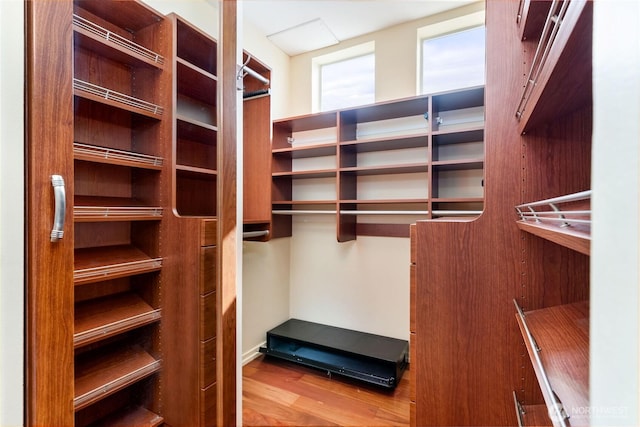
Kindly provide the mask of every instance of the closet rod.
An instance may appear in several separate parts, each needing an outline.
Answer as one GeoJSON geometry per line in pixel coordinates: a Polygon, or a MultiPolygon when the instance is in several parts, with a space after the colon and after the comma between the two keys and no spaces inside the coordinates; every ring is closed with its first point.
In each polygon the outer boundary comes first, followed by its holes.
{"type": "Polygon", "coordinates": [[[243,239],[247,239],[252,238],[267,236],[269,235],[269,231],[267,230],[261,230],[257,231],[251,231],[243,232],[243,239]]]}
{"type": "Polygon", "coordinates": [[[255,78],[263,83],[263,84],[268,85],[270,82],[270,80],[260,74],[249,67],[245,65],[241,68],[241,72],[243,70],[249,75],[255,78]]]}
{"type": "Polygon", "coordinates": [[[460,210],[434,210],[432,213],[435,215],[453,215],[451,216],[458,215],[480,215],[484,212],[482,211],[460,210]]]}

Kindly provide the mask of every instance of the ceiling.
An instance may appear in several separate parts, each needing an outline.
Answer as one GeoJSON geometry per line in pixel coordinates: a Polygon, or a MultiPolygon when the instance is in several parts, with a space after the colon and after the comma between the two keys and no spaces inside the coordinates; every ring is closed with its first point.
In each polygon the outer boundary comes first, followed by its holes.
{"type": "Polygon", "coordinates": [[[243,0],[242,5],[244,17],[268,37],[286,53],[292,56],[372,32],[404,22],[421,18],[472,3],[478,0],[243,0]]]}

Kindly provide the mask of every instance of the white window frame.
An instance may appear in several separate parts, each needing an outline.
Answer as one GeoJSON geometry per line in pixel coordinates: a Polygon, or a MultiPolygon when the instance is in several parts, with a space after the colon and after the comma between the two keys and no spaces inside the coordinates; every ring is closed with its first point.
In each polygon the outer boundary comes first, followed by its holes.
{"type": "Polygon", "coordinates": [[[485,25],[485,10],[477,12],[451,19],[428,25],[417,30],[417,46],[418,56],[416,78],[417,95],[425,94],[423,86],[423,50],[422,48],[424,40],[441,37],[461,32],[485,25]]]}
{"type": "Polygon", "coordinates": [[[320,112],[322,92],[321,77],[321,70],[322,66],[355,58],[371,54],[375,54],[375,42],[372,41],[354,46],[312,58],[312,113],[320,112]]]}

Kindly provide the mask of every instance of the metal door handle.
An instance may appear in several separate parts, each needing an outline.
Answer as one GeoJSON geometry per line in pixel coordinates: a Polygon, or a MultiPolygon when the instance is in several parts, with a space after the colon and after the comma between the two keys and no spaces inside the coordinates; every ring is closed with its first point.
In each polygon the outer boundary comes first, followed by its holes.
{"type": "Polygon", "coordinates": [[[55,204],[54,209],[54,221],[51,233],[51,242],[57,242],[63,238],[66,209],[66,196],[64,178],[60,175],[51,175],[51,181],[54,192],[54,200],[55,204]]]}

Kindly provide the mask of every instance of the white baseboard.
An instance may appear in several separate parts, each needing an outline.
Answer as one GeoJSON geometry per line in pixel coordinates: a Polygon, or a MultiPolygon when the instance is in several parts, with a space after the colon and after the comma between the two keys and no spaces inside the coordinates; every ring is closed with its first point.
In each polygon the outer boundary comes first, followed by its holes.
{"type": "Polygon", "coordinates": [[[266,345],[266,341],[264,341],[259,344],[255,346],[248,351],[243,353],[242,358],[242,364],[243,366],[260,356],[259,349],[261,347],[267,346],[266,345]]]}

